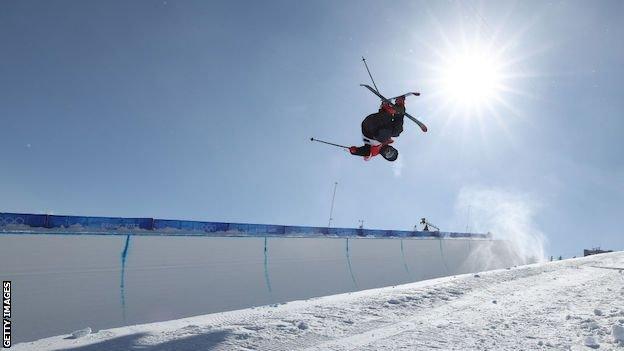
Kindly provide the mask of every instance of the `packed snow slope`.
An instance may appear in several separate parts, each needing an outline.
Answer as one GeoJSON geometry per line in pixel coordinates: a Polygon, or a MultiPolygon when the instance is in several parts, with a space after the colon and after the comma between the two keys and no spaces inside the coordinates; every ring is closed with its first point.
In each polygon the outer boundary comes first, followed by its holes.
{"type": "Polygon", "coordinates": [[[455,350],[488,349],[492,350],[553,349],[583,350],[593,348],[614,349],[624,345],[624,251],[588,257],[429,280],[403,285],[330,296],[282,304],[207,315],[171,321],[105,330],[74,339],[66,335],[15,345],[14,350],[179,350],[415,350],[432,349],[455,350]]]}

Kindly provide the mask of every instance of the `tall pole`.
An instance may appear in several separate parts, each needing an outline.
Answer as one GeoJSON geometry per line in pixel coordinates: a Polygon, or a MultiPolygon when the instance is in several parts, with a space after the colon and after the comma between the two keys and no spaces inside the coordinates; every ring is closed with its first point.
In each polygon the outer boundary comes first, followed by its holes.
{"type": "Polygon", "coordinates": [[[332,199],[330,212],[328,224],[328,228],[332,227],[331,226],[331,222],[333,219],[333,213],[335,196],[336,194],[337,182],[335,182],[334,185],[334,187],[332,199]]]}
{"type": "Polygon", "coordinates": [[[379,92],[379,90],[376,85],[371,73],[366,62],[366,60],[363,56],[362,58],[363,63],[364,62],[366,69],[376,90],[379,92]]]}

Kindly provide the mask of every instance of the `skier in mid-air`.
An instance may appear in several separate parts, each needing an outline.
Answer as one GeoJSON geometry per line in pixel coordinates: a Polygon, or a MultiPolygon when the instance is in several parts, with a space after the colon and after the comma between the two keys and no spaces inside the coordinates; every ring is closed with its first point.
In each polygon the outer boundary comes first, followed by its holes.
{"type": "Polygon", "coordinates": [[[364,145],[360,147],[352,146],[348,149],[352,155],[363,156],[366,161],[375,156],[380,155],[390,162],[395,161],[398,156],[398,150],[388,144],[393,143],[392,137],[398,137],[403,130],[403,124],[405,113],[405,96],[400,96],[395,99],[394,104],[383,101],[379,111],[366,117],[361,124],[364,145]]]}
{"type": "Polygon", "coordinates": [[[407,113],[405,109],[405,98],[410,95],[417,96],[421,95],[417,92],[409,92],[399,96],[389,99],[380,94],[376,86],[365,59],[362,59],[375,88],[365,84],[360,84],[383,101],[378,112],[367,116],[362,122],[361,126],[363,137],[364,145],[359,147],[355,146],[347,146],[330,142],[323,140],[312,138],[310,140],[329,145],[346,149],[353,155],[360,156],[367,160],[375,156],[380,155],[385,159],[391,162],[395,161],[398,157],[398,150],[389,145],[394,142],[393,137],[398,137],[403,130],[403,125],[404,117],[408,117],[412,121],[418,125],[423,132],[427,132],[428,129],[426,125],[416,118],[407,113]]]}

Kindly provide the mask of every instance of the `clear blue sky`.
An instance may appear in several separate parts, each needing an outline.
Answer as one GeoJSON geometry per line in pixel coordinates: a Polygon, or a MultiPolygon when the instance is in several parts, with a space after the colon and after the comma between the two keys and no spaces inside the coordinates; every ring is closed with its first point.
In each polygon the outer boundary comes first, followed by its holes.
{"type": "Polygon", "coordinates": [[[532,224],[548,237],[549,253],[572,255],[589,246],[623,249],[621,219],[624,214],[624,65],[624,3],[620,1],[525,1],[519,2],[381,1],[17,1],[0,2],[0,211],[117,216],[136,216],[277,224],[326,225],[334,180],[338,182],[333,225],[354,227],[361,218],[369,228],[410,229],[424,216],[446,231],[489,230],[469,223],[481,214],[469,214],[458,203],[460,194],[481,188],[528,200],[532,224]],[[478,117],[451,107],[435,83],[443,58],[460,49],[461,38],[473,38],[503,51],[507,91],[478,117]],[[367,162],[336,149],[308,141],[311,136],[349,145],[359,144],[361,119],[377,109],[378,101],[357,84],[370,82],[359,58],[366,56],[380,89],[389,96],[417,89],[423,97],[408,99],[408,111],[424,120],[431,130],[424,134],[408,121],[396,143],[401,160],[393,166],[380,158],[367,162]]]}

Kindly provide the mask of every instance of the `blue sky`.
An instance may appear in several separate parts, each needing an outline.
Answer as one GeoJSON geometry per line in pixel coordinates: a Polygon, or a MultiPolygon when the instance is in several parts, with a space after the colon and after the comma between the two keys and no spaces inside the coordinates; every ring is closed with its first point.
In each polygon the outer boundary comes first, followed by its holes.
{"type": "Polygon", "coordinates": [[[623,68],[624,56],[624,3],[617,1],[504,2],[406,1],[358,1],[260,2],[238,1],[3,1],[0,5],[0,142],[3,161],[0,170],[0,211],[117,216],[137,216],[259,223],[326,225],[334,182],[338,182],[333,225],[353,228],[361,218],[369,228],[411,229],[423,216],[446,231],[487,230],[491,213],[475,205],[467,194],[495,192],[530,209],[524,220],[547,237],[549,254],[570,256],[589,246],[624,249],[620,219],[624,211],[624,118],[623,68]],[[406,120],[405,131],[395,142],[401,157],[394,166],[381,159],[365,162],[342,151],[308,141],[311,136],[349,145],[360,143],[360,121],[379,107],[377,99],[357,84],[370,82],[360,58],[365,55],[381,91],[392,96],[408,91],[420,90],[422,98],[408,98],[408,111],[428,124],[430,131],[424,134],[406,120]],[[458,53],[465,42],[475,42],[501,54],[507,88],[479,114],[458,107],[441,91],[438,83],[445,59],[458,53]]]}

